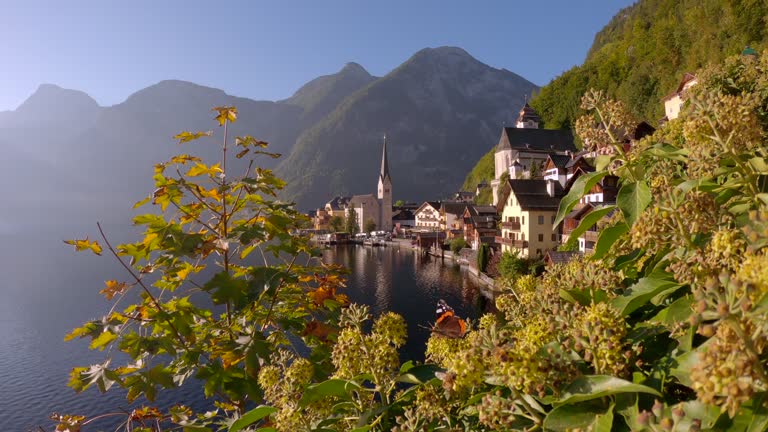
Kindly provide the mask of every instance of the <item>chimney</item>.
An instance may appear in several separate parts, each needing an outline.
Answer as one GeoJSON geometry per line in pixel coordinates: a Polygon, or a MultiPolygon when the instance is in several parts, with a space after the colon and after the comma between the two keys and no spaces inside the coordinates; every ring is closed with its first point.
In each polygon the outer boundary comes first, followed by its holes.
{"type": "Polygon", "coordinates": [[[547,184],[546,185],[547,194],[551,197],[555,197],[555,181],[551,179],[546,180],[547,184]]]}

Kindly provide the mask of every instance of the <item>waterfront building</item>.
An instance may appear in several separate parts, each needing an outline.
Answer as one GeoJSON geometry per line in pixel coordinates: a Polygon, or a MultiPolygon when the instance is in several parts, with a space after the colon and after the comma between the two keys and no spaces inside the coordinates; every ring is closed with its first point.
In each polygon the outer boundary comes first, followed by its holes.
{"type": "Polygon", "coordinates": [[[690,73],[685,73],[676,90],[663,98],[665,109],[665,116],[661,122],[672,120],[677,118],[685,102],[686,95],[686,91],[698,83],[697,77],[690,73]]]}
{"type": "Polygon", "coordinates": [[[559,233],[554,228],[554,222],[561,198],[565,195],[561,184],[554,180],[520,179],[508,179],[502,187],[502,201],[496,205],[501,214],[501,234],[495,241],[500,244],[502,252],[516,252],[522,257],[542,256],[546,250],[555,249],[559,244],[559,233]]]}
{"type": "Polygon", "coordinates": [[[463,216],[464,226],[463,234],[465,240],[473,250],[477,250],[481,244],[488,244],[493,248],[498,247],[495,240],[500,234],[498,227],[499,218],[496,208],[492,206],[478,206],[468,205],[465,209],[463,216]]]}
{"type": "Polygon", "coordinates": [[[426,201],[415,211],[415,224],[416,228],[426,231],[433,230],[440,230],[440,207],[441,203],[438,201],[426,201]]]}

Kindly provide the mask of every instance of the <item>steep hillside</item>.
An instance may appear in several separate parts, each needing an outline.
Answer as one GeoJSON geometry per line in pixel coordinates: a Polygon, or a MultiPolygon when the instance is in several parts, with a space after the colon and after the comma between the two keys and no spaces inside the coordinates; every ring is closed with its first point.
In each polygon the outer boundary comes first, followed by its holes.
{"type": "Polygon", "coordinates": [[[757,49],[768,46],[768,2],[761,0],[642,0],[621,11],[598,33],[583,65],[572,68],[542,88],[530,103],[540,114],[549,128],[570,127],[580,112],[579,105],[581,97],[589,87],[607,91],[610,96],[624,101],[638,117],[654,124],[664,115],[660,99],[673,90],[685,72],[693,72],[705,64],[722,61],[725,57],[741,52],[747,44],[757,49]]]}
{"type": "MultiPolygon", "coordinates": [[[[619,12],[597,35],[584,63],[567,71],[542,88],[530,103],[542,118],[547,129],[570,128],[581,113],[579,106],[582,95],[590,88],[602,89],[612,97],[624,101],[639,120],[645,120],[654,126],[664,114],[662,98],[674,90],[685,72],[694,72],[705,64],[722,61],[725,57],[741,52],[747,44],[757,48],[768,47],[768,2],[761,0],[642,0],[619,12]]],[[[483,157],[467,176],[464,187],[471,188],[480,180],[490,180],[493,176],[493,165],[484,163],[492,151],[483,157]]]]}
{"type": "Polygon", "coordinates": [[[302,134],[288,157],[278,167],[278,171],[288,182],[286,198],[296,200],[304,209],[315,207],[337,194],[369,193],[375,190],[383,134],[387,134],[394,195],[396,199],[421,200],[449,195],[460,187],[463,175],[498,137],[499,130],[504,121],[511,121],[527,95],[536,89],[535,85],[512,72],[496,69],[481,63],[459,48],[444,47],[420,51],[394,71],[364,87],[345,100],[323,120],[302,134]]]}

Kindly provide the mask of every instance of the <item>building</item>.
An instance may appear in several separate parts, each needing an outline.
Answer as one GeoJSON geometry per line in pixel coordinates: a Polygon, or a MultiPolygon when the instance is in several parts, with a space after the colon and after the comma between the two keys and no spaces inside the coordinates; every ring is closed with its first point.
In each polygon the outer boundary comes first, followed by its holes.
{"type": "Polygon", "coordinates": [[[477,250],[481,244],[488,244],[496,248],[495,238],[501,234],[498,228],[498,217],[496,208],[492,206],[476,206],[468,205],[465,209],[463,216],[464,224],[464,238],[473,250],[477,250]]]}
{"type": "Polygon", "coordinates": [[[453,238],[462,234],[463,232],[463,217],[464,211],[468,204],[465,202],[445,201],[440,204],[440,229],[448,234],[449,238],[453,238]]]}
{"type": "Polygon", "coordinates": [[[546,162],[550,154],[564,155],[568,152],[576,152],[573,135],[570,130],[552,130],[538,129],[540,120],[534,110],[527,103],[521,110],[517,120],[515,128],[507,127],[503,128],[501,136],[495,150],[494,163],[495,178],[491,183],[494,206],[499,202],[499,188],[505,175],[512,179],[531,178],[531,171],[537,169],[542,173],[546,162]]]}
{"type": "Polygon", "coordinates": [[[501,208],[501,236],[496,238],[496,242],[500,244],[502,252],[513,251],[518,253],[522,257],[542,256],[546,250],[555,249],[559,244],[559,233],[553,229],[556,215],[560,201],[564,194],[564,190],[558,181],[550,180],[521,179],[508,179],[502,190],[502,200],[497,206],[497,210],[501,208]]]}
{"type": "Polygon", "coordinates": [[[662,120],[662,122],[676,119],[679,115],[685,101],[686,91],[698,83],[697,77],[690,73],[685,73],[676,90],[663,98],[665,109],[665,116],[662,120]]]}
{"type": "Polygon", "coordinates": [[[397,229],[409,229],[415,227],[415,216],[413,211],[406,209],[401,209],[395,211],[392,217],[393,226],[397,229]]]}
{"type": "Polygon", "coordinates": [[[472,202],[476,194],[477,193],[466,191],[459,191],[454,195],[453,200],[461,202],[470,203],[472,202]]]}
{"type": "Polygon", "coordinates": [[[423,231],[436,230],[440,230],[440,209],[441,203],[438,201],[425,201],[415,212],[415,227],[423,231]]]}
{"type": "Polygon", "coordinates": [[[388,231],[392,231],[393,227],[392,218],[392,185],[388,162],[387,141],[385,136],[384,138],[381,163],[378,179],[378,185],[376,194],[353,195],[349,200],[349,205],[354,211],[358,228],[362,233],[367,222],[371,220],[376,224],[376,230],[388,231]]]}

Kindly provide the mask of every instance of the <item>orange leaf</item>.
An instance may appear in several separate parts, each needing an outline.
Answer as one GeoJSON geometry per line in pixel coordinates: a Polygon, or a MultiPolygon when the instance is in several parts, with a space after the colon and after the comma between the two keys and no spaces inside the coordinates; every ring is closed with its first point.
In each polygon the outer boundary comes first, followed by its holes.
{"type": "Polygon", "coordinates": [[[105,296],[107,300],[112,300],[114,296],[118,294],[122,294],[129,286],[124,282],[119,282],[115,280],[109,280],[105,282],[105,288],[99,292],[105,296]]]}

